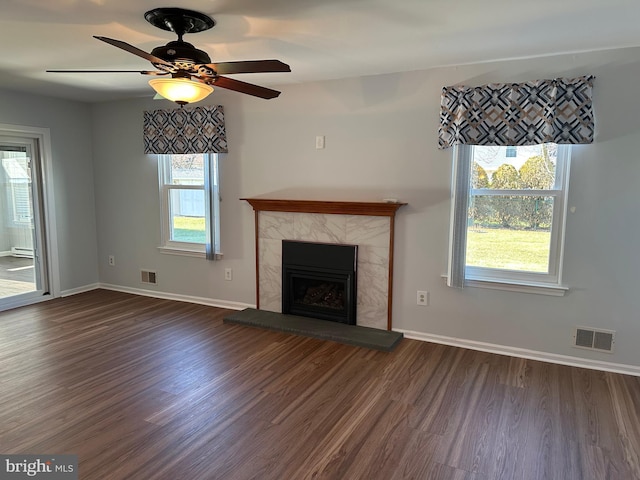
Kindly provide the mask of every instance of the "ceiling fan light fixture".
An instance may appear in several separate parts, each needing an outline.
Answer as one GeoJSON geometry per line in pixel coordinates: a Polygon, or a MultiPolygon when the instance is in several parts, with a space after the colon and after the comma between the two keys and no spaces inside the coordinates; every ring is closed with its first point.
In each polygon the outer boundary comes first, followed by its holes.
{"type": "Polygon", "coordinates": [[[154,79],[148,83],[160,96],[182,105],[201,101],[214,91],[211,85],[264,99],[277,98],[281,92],[272,89],[230,78],[222,75],[273,72],[291,72],[290,66],[276,59],[232,61],[211,63],[211,58],[206,52],[183,40],[185,34],[198,33],[211,28],[217,23],[206,14],[181,8],[163,7],[151,10],[145,13],[145,19],[155,27],[175,33],[178,38],[154,49],[149,53],[123,41],[106,37],[94,35],[96,39],[148,61],[156,69],[151,71],[143,70],[46,70],[50,72],[71,73],[122,73],[126,72],[157,76],[171,76],[171,78],[154,79]]]}
{"type": "Polygon", "coordinates": [[[212,86],[202,83],[193,81],[186,78],[157,78],[149,81],[149,85],[160,95],[165,98],[181,105],[198,102],[206,98],[214,90],[212,86]]]}

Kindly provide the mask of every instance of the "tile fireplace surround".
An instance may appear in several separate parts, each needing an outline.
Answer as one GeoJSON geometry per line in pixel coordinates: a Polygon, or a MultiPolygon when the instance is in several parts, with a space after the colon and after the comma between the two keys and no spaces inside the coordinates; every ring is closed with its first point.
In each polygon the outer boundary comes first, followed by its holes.
{"type": "Polygon", "coordinates": [[[358,245],[357,276],[357,325],[387,330],[392,328],[391,316],[392,298],[394,222],[396,211],[405,203],[345,201],[303,200],[255,197],[240,199],[247,201],[255,210],[257,309],[281,313],[282,292],[282,240],[295,240],[328,243],[358,245]]]}

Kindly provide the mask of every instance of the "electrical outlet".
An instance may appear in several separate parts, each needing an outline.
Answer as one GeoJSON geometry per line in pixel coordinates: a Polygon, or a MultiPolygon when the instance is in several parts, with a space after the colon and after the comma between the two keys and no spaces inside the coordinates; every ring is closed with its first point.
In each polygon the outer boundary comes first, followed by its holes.
{"type": "Polygon", "coordinates": [[[108,258],[108,264],[111,266],[115,266],[115,256],[113,255],[109,255],[108,258]]]}
{"type": "Polygon", "coordinates": [[[227,281],[231,281],[233,277],[232,269],[230,268],[225,268],[225,273],[224,273],[226,282],[227,281]]]}
{"type": "Polygon", "coordinates": [[[429,292],[427,291],[417,291],[417,305],[424,306],[428,306],[429,304],[429,292]]]}

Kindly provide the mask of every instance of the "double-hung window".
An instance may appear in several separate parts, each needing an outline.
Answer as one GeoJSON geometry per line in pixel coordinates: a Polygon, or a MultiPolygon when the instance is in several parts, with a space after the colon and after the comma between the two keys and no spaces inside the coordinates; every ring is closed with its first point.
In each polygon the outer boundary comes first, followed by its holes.
{"type": "Polygon", "coordinates": [[[486,286],[561,295],[564,290],[561,285],[561,276],[570,145],[540,144],[528,146],[518,146],[517,150],[508,147],[459,145],[454,150],[454,206],[452,210],[452,229],[450,255],[450,275],[457,270],[463,272],[464,284],[474,286],[486,286]]]}
{"type": "Polygon", "coordinates": [[[218,154],[184,154],[158,155],[159,186],[161,211],[161,250],[167,253],[176,253],[214,258],[220,255],[219,233],[220,229],[219,200],[218,154]]]}
{"type": "Polygon", "coordinates": [[[572,78],[541,79],[522,83],[495,83],[473,87],[455,85],[442,88],[439,135],[439,148],[454,147],[454,168],[447,284],[454,287],[475,286],[562,295],[566,289],[562,285],[562,263],[570,145],[593,143],[595,126],[592,104],[593,75],[572,78]]]}
{"type": "Polygon", "coordinates": [[[31,200],[31,185],[30,160],[26,155],[26,148],[14,147],[4,147],[8,149],[5,153],[6,158],[2,158],[2,169],[7,179],[9,196],[10,214],[14,224],[19,227],[30,227],[33,223],[33,208],[31,200]]]}

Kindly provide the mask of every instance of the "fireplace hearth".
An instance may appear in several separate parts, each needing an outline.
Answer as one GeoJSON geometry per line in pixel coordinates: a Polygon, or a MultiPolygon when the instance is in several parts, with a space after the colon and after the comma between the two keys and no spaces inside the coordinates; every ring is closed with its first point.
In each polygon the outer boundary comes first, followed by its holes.
{"type": "Polygon", "coordinates": [[[357,245],[348,245],[282,240],[282,313],[291,314],[355,325],[356,321],[357,245]]]}

